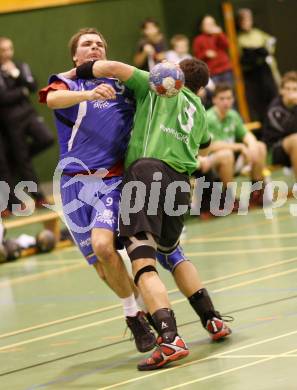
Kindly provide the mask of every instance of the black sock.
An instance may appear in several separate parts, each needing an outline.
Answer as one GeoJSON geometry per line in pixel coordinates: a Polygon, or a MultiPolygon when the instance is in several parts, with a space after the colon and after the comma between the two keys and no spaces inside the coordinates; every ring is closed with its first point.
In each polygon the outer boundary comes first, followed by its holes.
{"type": "Polygon", "coordinates": [[[152,313],[152,318],[154,322],[159,335],[160,335],[165,342],[169,342],[169,343],[173,341],[177,335],[177,328],[174,313],[171,309],[165,308],[164,308],[157,310],[153,315],[152,313]]]}
{"type": "Polygon", "coordinates": [[[191,296],[188,299],[191,305],[194,310],[198,315],[199,316],[202,323],[203,327],[205,327],[208,320],[215,316],[219,318],[220,318],[220,314],[216,311],[215,310],[213,304],[209,295],[206,289],[202,288],[196,292],[191,296]]]}

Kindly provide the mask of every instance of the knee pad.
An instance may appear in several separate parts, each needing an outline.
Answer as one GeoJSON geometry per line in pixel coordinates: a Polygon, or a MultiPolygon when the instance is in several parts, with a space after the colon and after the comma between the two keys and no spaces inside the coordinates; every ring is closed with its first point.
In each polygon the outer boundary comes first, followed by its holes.
{"type": "Polygon", "coordinates": [[[167,252],[161,251],[158,248],[157,254],[157,258],[158,262],[162,265],[162,267],[168,270],[173,273],[177,265],[184,261],[188,261],[183,252],[182,248],[179,244],[178,246],[174,248],[174,249],[167,252]]]}
{"type": "Polygon", "coordinates": [[[156,259],[156,251],[157,245],[155,240],[151,233],[145,232],[141,232],[133,236],[124,238],[123,241],[130,259],[132,261],[143,258],[149,258],[156,259]]]}
{"type": "Polygon", "coordinates": [[[134,282],[137,287],[137,285],[140,277],[143,273],[150,272],[156,272],[158,275],[158,273],[155,267],[151,265],[146,265],[148,266],[145,266],[139,270],[137,272],[134,278],[134,282]]]}

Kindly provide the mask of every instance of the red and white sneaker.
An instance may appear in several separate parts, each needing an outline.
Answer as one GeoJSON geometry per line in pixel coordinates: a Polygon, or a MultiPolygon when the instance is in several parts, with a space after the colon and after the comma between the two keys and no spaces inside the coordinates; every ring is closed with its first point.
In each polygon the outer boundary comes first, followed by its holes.
{"type": "Polygon", "coordinates": [[[213,341],[217,341],[224,338],[228,336],[232,333],[231,329],[228,327],[222,319],[216,317],[212,317],[214,318],[209,319],[206,324],[206,327],[205,327],[213,341]]]}
{"type": "Polygon", "coordinates": [[[138,370],[143,371],[153,370],[161,368],[171,362],[176,361],[188,356],[189,351],[185,343],[181,337],[177,335],[172,343],[165,343],[162,338],[163,337],[158,337],[157,342],[158,346],[157,347],[150,357],[146,359],[141,361],[137,366],[138,370]]]}

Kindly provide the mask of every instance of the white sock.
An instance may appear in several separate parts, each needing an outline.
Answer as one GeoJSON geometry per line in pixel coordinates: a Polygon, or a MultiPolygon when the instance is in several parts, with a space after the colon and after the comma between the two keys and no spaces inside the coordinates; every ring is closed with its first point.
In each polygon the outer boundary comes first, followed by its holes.
{"type": "Polygon", "coordinates": [[[136,316],[139,310],[136,302],[134,294],[133,294],[129,297],[125,298],[121,298],[122,303],[123,305],[124,313],[125,317],[129,316],[130,317],[136,316]]]}
{"type": "Polygon", "coordinates": [[[136,299],[137,304],[140,309],[141,310],[145,312],[146,314],[148,311],[141,295],[140,293],[136,299]]]}

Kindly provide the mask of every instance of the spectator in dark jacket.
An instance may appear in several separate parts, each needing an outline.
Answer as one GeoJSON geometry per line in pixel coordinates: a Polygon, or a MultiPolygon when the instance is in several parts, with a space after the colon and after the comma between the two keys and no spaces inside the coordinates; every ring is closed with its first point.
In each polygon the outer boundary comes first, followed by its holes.
{"type": "MultiPolygon", "coordinates": [[[[13,61],[14,52],[13,43],[9,38],[4,37],[0,37],[0,114],[1,126],[6,144],[9,157],[13,161],[13,165],[15,169],[15,177],[22,180],[32,181],[38,184],[38,180],[32,164],[32,157],[52,145],[54,138],[51,132],[45,124],[42,117],[39,116],[33,107],[29,99],[29,94],[36,91],[37,87],[28,64],[13,61]]],[[[37,206],[40,206],[44,200],[43,194],[39,191],[33,195],[37,206]]]]}
{"type": "Polygon", "coordinates": [[[280,95],[272,101],[269,107],[264,125],[263,134],[263,139],[271,151],[272,163],[290,167],[292,166],[296,179],[297,177],[297,71],[292,71],[284,74],[281,84],[280,95]]]}

